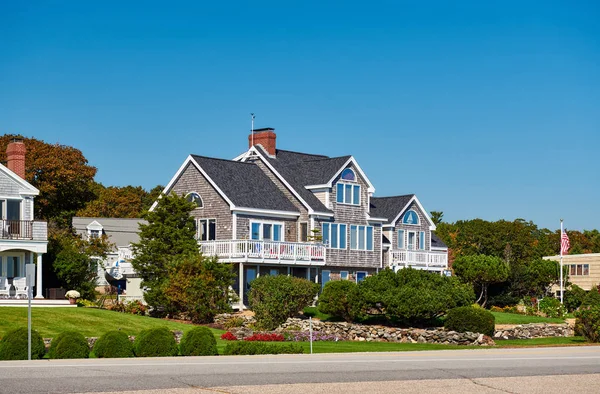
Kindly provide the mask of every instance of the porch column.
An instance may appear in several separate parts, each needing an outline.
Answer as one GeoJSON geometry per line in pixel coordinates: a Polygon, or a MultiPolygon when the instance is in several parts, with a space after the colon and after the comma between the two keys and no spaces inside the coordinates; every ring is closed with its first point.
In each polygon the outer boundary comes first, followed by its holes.
{"type": "Polygon", "coordinates": [[[44,298],[42,294],[42,256],[41,252],[36,254],[37,258],[37,262],[36,283],[36,293],[35,298],[38,299],[42,299],[44,298]]]}
{"type": "Polygon", "coordinates": [[[244,307],[244,288],[245,282],[243,272],[244,274],[244,265],[240,261],[239,266],[239,275],[238,273],[239,281],[239,294],[238,292],[239,298],[239,312],[240,310],[241,312],[244,307]]]}

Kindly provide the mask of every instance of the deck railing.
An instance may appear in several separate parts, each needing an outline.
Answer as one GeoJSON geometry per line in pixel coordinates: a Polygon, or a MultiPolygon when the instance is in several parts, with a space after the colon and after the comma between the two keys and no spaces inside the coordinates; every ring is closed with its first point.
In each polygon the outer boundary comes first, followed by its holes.
{"type": "Polygon", "coordinates": [[[291,261],[319,262],[324,263],[326,259],[326,249],[323,244],[315,243],[305,243],[251,240],[218,240],[216,241],[207,241],[199,242],[200,249],[203,254],[212,256],[216,256],[221,259],[238,260],[247,260],[251,259],[258,260],[291,261]]]}
{"type": "Polygon", "coordinates": [[[447,268],[448,264],[448,256],[446,252],[434,252],[422,251],[404,250],[391,250],[391,258],[390,265],[393,267],[410,267],[430,269],[434,269],[438,270],[447,268]]]}
{"type": "Polygon", "coordinates": [[[24,220],[0,220],[0,239],[34,240],[47,240],[47,223],[42,221],[24,220]]]}

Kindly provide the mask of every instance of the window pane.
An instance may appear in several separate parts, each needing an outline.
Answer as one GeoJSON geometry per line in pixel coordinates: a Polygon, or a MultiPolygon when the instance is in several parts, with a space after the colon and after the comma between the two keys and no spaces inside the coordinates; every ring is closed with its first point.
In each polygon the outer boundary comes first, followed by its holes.
{"type": "Polygon", "coordinates": [[[331,227],[331,247],[333,248],[337,248],[338,246],[338,225],[336,224],[332,224],[331,227]]]}
{"type": "Polygon", "coordinates": [[[279,273],[278,269],[270,269],[269,274],[271,276],[277,276],[279,273]]]}
{"type": "Polygon", "coordinates": [[[251,239],[255,240],[259,240],[260,238],[260,223],[252,223],[252,230],[251,239]]]}
{"type": "Polygon", "coordinates": [[[216,238],[216,220],[213,219],[209,221],[208,236],[208,240],[215,240],[216,238]]]}
{"type": "Polygon", "coordinates": [[[263,223],[262,225],[263,227],[263,232],[262,230],[264,240],[272,240],[272,224],[263,223]]]}
{"type": "Polygon", "coordinates": [[[570,275],[575,275],[576,273],[576,266],[574,265],[570,265],[570,275]]]}
{"type": "Polygon", "coordinates": [[[353,204],[358,205],[359,205],[360,201],[360,187],[359,185],[355,185],[354,187],[353,200],[353,204]]]}
{"type": "Polygon", "coordinates": [[[353,225],[351,225],[350,228],[350,248],[353,249],[357,249],[357,226],[353,225]]]}
{"type": "Polygon", "coordinates": [[[340,183],[338,183],[337,186],[337,194],[336,201],[339,203],[343,203],[344,201],[344,185],[340,183]]]}
{"type": "Polygon", "coordinates": [[[404,249],[404,230],[399,230],[398,233],[398,248],[400,249],[404,249]]]}
{"type": "Polygon", "coordinates": [[[583,265],[579,264],[577,266],[577,271],[576,275],[582,275],[582,266],[583,265]]]}
{"type": "Polygon", "coordinates": [[[583,275],[589,275],[589,264],[584,264],[583,269],[583,275]]]}
{"type": "Polygon", "coordinates": [[[414,250],[415,248],[415,233],[413,232],[408,232],[408,249],[410,250],[414,250]]]}
{"type": "Polygon", "coordinates": [[[358,283],[362,281],[366,278],[366,272],[362,272],[360,271],[356,273],[356,279],[357,283],[358,283]]]}
{"type": "Polygon", "coordinates": [[[365,226],[359,226],[358,229],[358,249],[360,250],[364,250],[365,248],[365,226]]]}
{"type": "Polygon", "coordinates": [[[345,184],[345,191],[344,202],[348,204],[350,204],[352,200],[352,185],[347,184],[346,186],[345,184]]]}
{"type": "Polygon", "coordinates": [[[341,179],[353,181],[355,181],[355,175],[352,169],[347,168],[347,169],[344,170],[341,175],[341,179]]]}
{"type": "Polygon", "coordinates": [[[300,242],[307,242],[308,240],[308,228],[307,230],[308,224],[306,223],[301,223],[300,226],[300,242]]]}
{"type": "Polygon", "coordinates": [[[276,241],[281,241],[282,229],[282,225],[276,224],[274,225],[273,226],[273,240],[276,241]]]}
{"type": "Polygon", "coordinates": [[[322,233],[323,243],[328,245],[329,243],[329,223],[323,223],[322,226],[322,233]]]}
{"type": "Polygon", "coordinates": [[[340,276],[342,280],[347,280],[348,278],[348,271],[341,271],[340,276]]]}
{"type": "Polygon", "coordinates": [[[366,238],[367,246],[367,250],[373,250],[373,227],[371,226],[367,226],[366,230],[367,232],[367,240],[366,238]]]}
{"type": "Polygon", "coordinates": [[[322,284],[321,282],[322,288],[330,279],[330,271],[324,271],[326,270],[322,271],[322,284]]]}
{"type": "Polygon", "coordinates": [[[339,231],[340,235],[339,244],[340,249],[346,249],[346,240],[347,234],[346,230],[347,226],[344,224],[340,224],[339,227],[339,231]]]}
{"type": "Polygon", "coordinates": [[[424,232],[420,232],[419,235],[419,248],[420,250],[424,250],[425,248],[425,234],[424,232]]]}
{"type": "Polygon", "coordinates": [[[7,217],[6,215],[7,220],[20,220],[20,200],[7,200],[7,217]]]}

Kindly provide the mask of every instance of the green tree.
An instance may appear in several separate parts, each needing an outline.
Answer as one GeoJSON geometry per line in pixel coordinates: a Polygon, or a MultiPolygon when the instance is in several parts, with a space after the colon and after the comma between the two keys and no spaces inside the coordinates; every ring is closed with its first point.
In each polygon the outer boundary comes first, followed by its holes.
{"type": "Polygon", "coordinates": [[[479,296],[476,302],[485,307],[487,300],[487,292],[488,286],[492,283],[504,282],[508,279],[510,271],[508,266],[500,257],[481,255],[460,256],[453,262],[453,268],[456,275],[465,282],[471,284],[477,289],[479,289],[479,296]]]}
{"type": "MultiPolygon", "coordinates": [[[[560,266],[559,262],[551,260],[545,260],[540,258],[533,261],[525,267],[523,281],[526,285],[525,288],[527,289],[528,295],[532,296],[543,297],[550,292],[551,285],[559,284],[560,278],[560,266]]],[[[563,272],[565,281],[567,280],[568,272],[565,268],[563,272]]]]}
{"type": "Polygon", "coordinates": [[[323,313],[343,318],[346,322],[351,322],[356,319],[364,308],[363,302],[358,290],[358,286],[355,282],[346,280],[337,280],[326,283],[318,301],[318,309],[323,313]]]}
{"type": "Polygon", "coordinates": [[[230,288],[233,284],[235,276],[231,265],[219,263],[216,257],[209,258],[201,255],[179,256],[172,259],[168,267],[168,277],[163,288],[165,295],[172,306],[179,312],[184,314],[194,323],[211,323],[215,315],[231,311],[230,301],[230,288]]]}
{"type": "Polygon", "coordinates": [[[135,186],[115,187],[113,186],[105,187],[98,183],[97,198],[87,203],[85,207],[76,212],[77,216],[90,217],[136,218],[141,216],[144,210],[145,199],[148,193],[141,186],[133,187],[135,186]]]}
{"type": "Polygon", "coordinates": [[[199,255],[199,250],[195,236],[195,221],[189,214],[196,205],[173,193],[169,195],[163,195],[154,210],[146,212],[143,216],[149,223],[140,225],[140,241],[132,245],[135,257],[132,262],[133,267],[142,279],[142,286],[148,287],[144,296],[147,303],[157,311],[162,311],[169,313],[173,311],[163,291],[163,287],[169,276],[169,266],[174,257],[181,256],[193,257],[199,255]]]}
{"type": "Polygon", "coordinates": [[[433,222],[436,226],[442,223],[444,213],[441,211],[431,211],[430,214],[432,215],[430,215],[433,222]]]}

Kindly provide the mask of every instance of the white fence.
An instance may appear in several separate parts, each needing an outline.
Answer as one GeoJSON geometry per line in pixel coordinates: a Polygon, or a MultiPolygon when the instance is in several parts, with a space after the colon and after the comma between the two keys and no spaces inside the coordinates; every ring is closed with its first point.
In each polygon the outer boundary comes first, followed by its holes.
{"type": "Polygon", "coordinates": [[[448,256],[446,252],[432,252],[405,250],[391,250],[391,258],[390,265],[393,267],[405,268],[410,267],[429,270],[442,270],[447,268],[448,264],[448,256]]]}
{"type": "Polygon", "coordinates": [[[324,264],[326,260],[326,247],[322,244],[269,241],[249,240],[225,240],[221,241],[209,241],[199,242],[202,254],[216,256],[221,259],[236,260],[241,260],[245,261],[252,260],[295,262],[303,262],[319,264],[324,264]]]}

